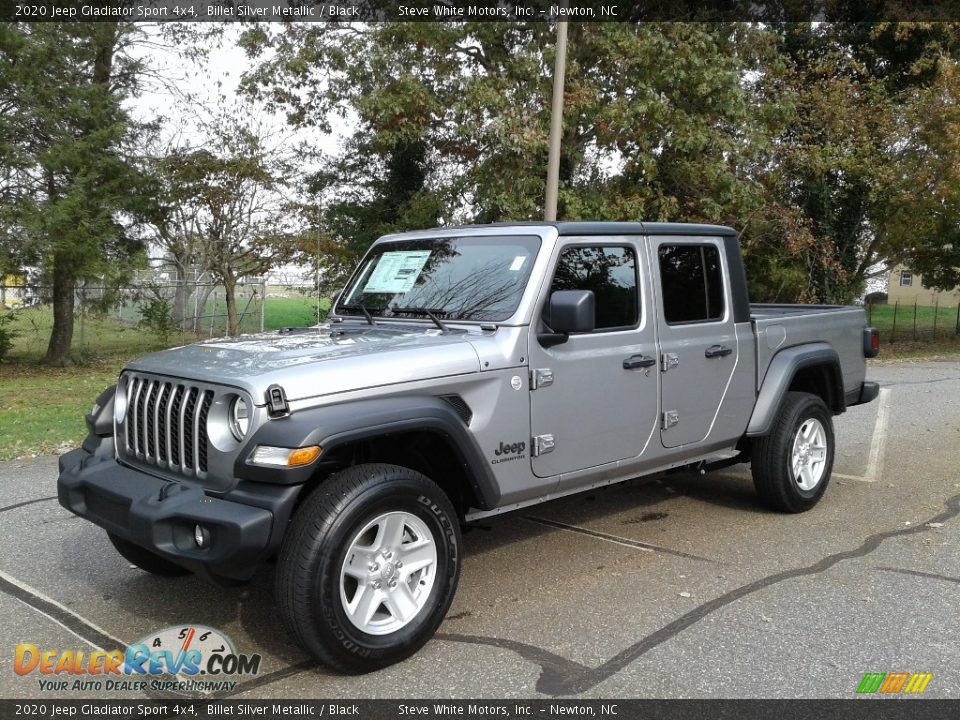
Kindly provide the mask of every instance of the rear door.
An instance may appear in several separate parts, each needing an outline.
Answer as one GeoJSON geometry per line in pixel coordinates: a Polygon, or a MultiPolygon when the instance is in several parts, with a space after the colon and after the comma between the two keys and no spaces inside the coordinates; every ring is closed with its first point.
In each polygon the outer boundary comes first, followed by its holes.
{"type": "Polygon", "coordinates": [[[552,292],[559,290],[593,290],[596,304],[596,329],[591,333],[571,335],[565,343],[544,348],[537,342],[537,332],[545,326],[533,322],[529,348],[531,421],[534,446],[530,457],[534,474],[540,478],[572,472],[638,456],[654,434],[657,420],[658,379],[655,322],[651,309],[651,294],[644,238],[570,238],[555,251],[553,278],[543,300],[546,305],[552,292]]]}
{"type": "Polygon", "coordinates": [[[658,300],[657,325],[660,344],[661,398],[661,439],[664,447],[671,448],[703,441],[714,426],[737,364],[738,349],[722,242],[719,238],[693,238],[666,236],[650,238],[650,262],[655,280],[658,300]]]}

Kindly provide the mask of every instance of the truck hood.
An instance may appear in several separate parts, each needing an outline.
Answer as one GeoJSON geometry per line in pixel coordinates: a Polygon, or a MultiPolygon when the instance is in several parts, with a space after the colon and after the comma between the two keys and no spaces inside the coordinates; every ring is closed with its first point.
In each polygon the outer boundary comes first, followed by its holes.
{"type": "Polygon", "coordinates": [[[232,338],[216,339],[146,355],[128,364],[130,370],[238,387],[248,391],[258,405],[264,403],[266,388],[275,383],[282,385],[289,401],[367,388],[481,371],[478,353],[467,339],[472,333],[455,329],[447,333],[418,326],[350,325],[325,325],[282,333],[268,333],[232,338]]]}

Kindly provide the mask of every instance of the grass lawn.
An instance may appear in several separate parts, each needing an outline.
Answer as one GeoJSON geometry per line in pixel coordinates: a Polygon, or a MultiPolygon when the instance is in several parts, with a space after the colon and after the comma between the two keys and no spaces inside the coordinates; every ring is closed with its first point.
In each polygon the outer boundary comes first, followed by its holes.
{"type": "MultiPolygon", "coordinates": [[[[165,340],[145,329],[119,322],[111,316],[97,317],[81,317],[77,315],[74,322],[73,351],[75,358],[82,363],[118,357],[123,358],[193,341],[195,336],[174,334],[165,340]]],[[[49,306],[37,306],[16,312],[16,320],[10,327],[18,333],[8,360],[23,363],[35,363],[45,354],[52,326],[52,312],[49,306]]]]}
{"type": "Polygon", "coordinates": [[[48,306],[21,310],[11,328],[19,333],[9,357],[0,367],[0,460],[46,453],[57,453],[77,446],[86,434],[84,417],[101,391],[115,382],[123,363],[134,357],[180,343],[179,334],[166,341],[143,329],[124,325],[111,318],[83,318],[84,345],[80,344],[81,322],[77,317],[74,328],[74,346],[78,364],[67,368],[51,368],[38,362],[45,352],[52,323],[52,314],[48,306]]]}
{"type": "MultiPolygon", "coordinates": [[[[881,339],[886,342],[890,342],[894,329],[894,315],[896,309],[896,341],[913,340],[914,316],[914,306],[875,305],[870,308],[868,314],[869,323],[881,331],[881,339]]],[[[934,320],[936,319],[936,334],[938,340],[956,337],[957,331],[957,306],[936,308],[932,307],[916,307],[916,327],[918,340],[933,339],[934,320]]]]}
{"type": "Polygon", "coordinates": [[[881,349],[880,360],[888,360],[954,357],[960,355],[960,335],[956,334],[957,307],[940,307],[937,311],[932,307],[916,307],[916,335],[914,335],[914,306],[875,305],[868,310],[868,323],[880,330],[881,349]],[[936,319],[936,334],[934,337],[934,319],[936,319]],[[896,309],[896,326],[894,330],[894,317],[896,309]]]}
{"type": "MultiPolygon", "coordinates": [[[[317,323],[317,301],[314,297],[302,295],[295,291],[290,291],[287,297],[267,297],[264,313],[264,330],[274,330],[286,327],[299,327],[313,325],[317,323]]],[[[320,300],[320,308],[324,317],[330,306],[330,299],[325,298],[320,300]]]]}
{"type": "Polygon", "coordinates": [[[101,391],[115,382],[123,362],[113,361],[59,369],[30,364],[0,364],[0,460],[51,453],[60,453],[78,446],[86,434],[84,417],[101,391]]]}

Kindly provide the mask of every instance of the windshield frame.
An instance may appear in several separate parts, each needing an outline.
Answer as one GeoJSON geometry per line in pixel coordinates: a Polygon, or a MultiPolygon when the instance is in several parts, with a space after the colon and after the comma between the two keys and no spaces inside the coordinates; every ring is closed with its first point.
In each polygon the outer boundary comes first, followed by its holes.
{"type": "MultiPolygon", "coordinates": [[[[330,318],[350,318],[366,321],[365,314],[357,305],[358,298],[348,302],[349,295],[356,294],[356,288],[365,274],[372,270],[371,261],[374,256],[393,251],[391,246],[405,246],[412,244],[426,247],[436,243],[466,241],[471,243],[487,241],[493,244],[495,240],[520,241],[529,245],[528,261],[522,273],[522,278],[512,304],[500,314],[500,319],[474,319],[455,316],[439,315],[445,324],[498,325],[512,324],[519,313],[524,312],[531,282],[543,253],[546,239],[537,227],[502,228],[499,232],[476,233],[465,229],[459,232],[420,232],[386,237],[377,240],[366,253],[339,294],[330,312],[330,318]]],[[[408,311],[401,314],[393,314],[388,308],[364,307],[378,323],[433,323],[426,311],[421,314],[408,311]],[[385,308],[389,314],[383,314],[385,308]]],[[[406,295],[397,292],[387,305],[406,306],[405,302],[395,302],[406,295]]],[[[438,308],[430,307],[433,312],[438,308]]]]}

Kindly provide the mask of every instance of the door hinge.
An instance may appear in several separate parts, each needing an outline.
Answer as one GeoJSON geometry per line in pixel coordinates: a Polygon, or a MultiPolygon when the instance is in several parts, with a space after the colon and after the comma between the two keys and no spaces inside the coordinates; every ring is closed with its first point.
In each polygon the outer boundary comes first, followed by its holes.
{"type": "Polygon", "coordinates": [[[532,456],[535,457],[552,452],[555,448],[555,440],[553,434],[544,434],[532,438],[532,456]]]}
{"type": "Polygon", "coordinates": [[[661,360],[661,368],[664,373],[671,369],[676,368],[679,364],[679,356],[675,353],[663,353],[661,360]]]}
{"type": "Polygon", "coordinates": [[[679,412],[672,410],[670,411],[664,411],[662,418],[662,429],[668,429],[676,425],[679,423],[679,412]]]}
{"type": "Polygon", "coordinates": [[[548,368],[539,368],[531,371],[530,384],[530,389],[534,390],[552,385],[554,381],[554,375],[552,369],[548,368]]]}

